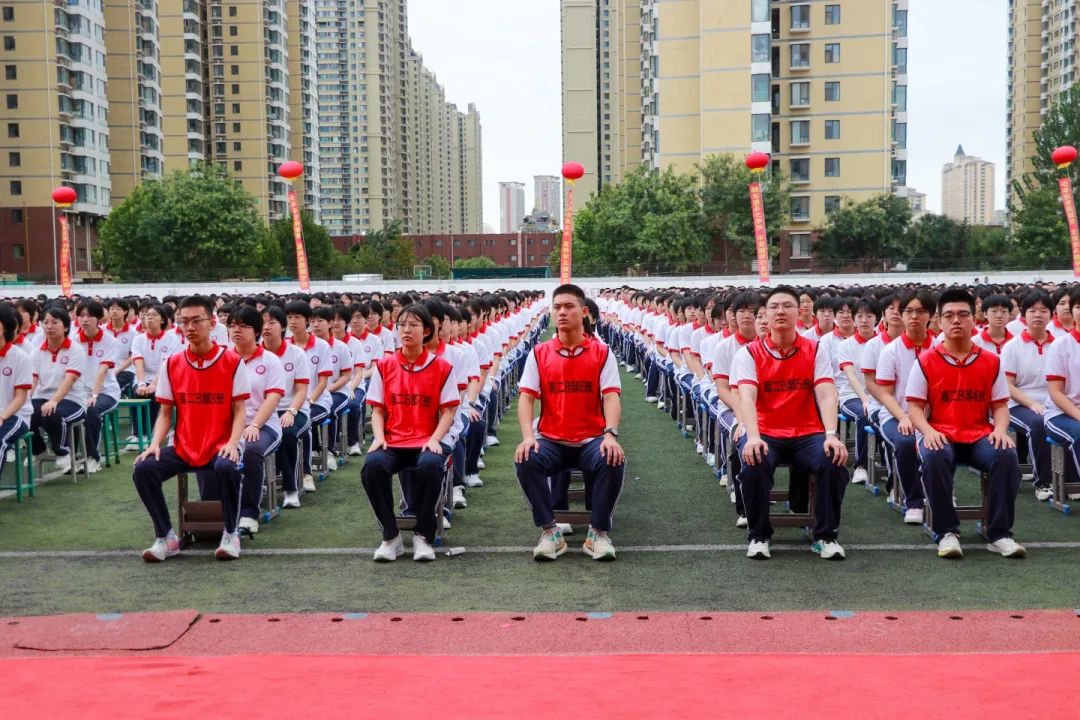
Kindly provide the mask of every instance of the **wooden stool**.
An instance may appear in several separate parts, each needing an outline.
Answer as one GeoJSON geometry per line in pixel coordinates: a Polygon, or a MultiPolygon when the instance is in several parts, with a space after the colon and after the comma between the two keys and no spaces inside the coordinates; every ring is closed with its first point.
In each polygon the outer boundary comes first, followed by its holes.
{"type": "Polygon", "coordinates": [[[200,538],[216,538],[221,536],[224,531],[223,513],[220,501],[188,500],[188,480],[187,473],[180,473],[177,477],[178,499],[177,505],[179,518],[177,533],[180,539],[181,547],[200,538]]]}
{"type": "MultiPolygon", "coordinates": [[[[980,481],[981,503],[977,505],[962,506],[955,503],[955,490],[953,501],[959,520],[976,520],[976,532],[989,542],[986,533],[986,528],[988,513],[988,473],[967,465],[957,464],[957,470],[962,469],[979,476],[980,481]]],[[[932,515],[931,504],[928,498],[924,505],[924,515],[925,521],[923,526],[924,532],[936,542],[939,538],[935,537],[932,527],[932,515]]]]}
{"type": "Polygon", "coordinates": [[[16,494],[16,502],[21,504],[23,489],[27,490],[30,497],[34,497],[34,474],[32,446],[33,433],[27,431],[16,438],[13,447],[15,455],[14,484],[0,484],[0,490],[14,490],[16,494]],[[24,462],[26,466],[26,479],[24,483],[23,468],[24,462]]]}
{"type": "Polygon", "coordinates": [[[779,490],[773,489],[769,491],[769,502],[784,503],[788,511],[783,513],[769,513],[770,523],[775,527],[798,527],[805,528],[808,533],[812,533],[815,522],[815,504],[816,476],[812,474],[808,476],[807,503],[807,508],[806,512],[799,513],[791,511],[789,504],[791,492],[791,465],[779,464],[776,469],[787,468],[789,475],[789,490],[779,490]]]}
{"type": "MultiPolygon", "coordinates": [[[[586,503],[587,497],[587,490],[583,475],[580,470],[570,470],[571,482],[567,497],[571,503],[586,503]]],[[[591,525],[591,513],[588,509],[576,510],[566,509],[568,510],[555,510],[554,515],[556,523],[591,525]]]]}
{"type": "MultiPolygon", "coordinates": [[[[453,478],[453,456],[449,453],[444,461],[441,492],[435,508],[436,520],[436,536],[432,547],[438,547],[446,543],[446,533],[444,509],[452,506],[453,478]]],[[[416,527],[416,517],[412,515],[397,515],[395,519],[397,529],[405,531],[414,531],[416,527]]]]}

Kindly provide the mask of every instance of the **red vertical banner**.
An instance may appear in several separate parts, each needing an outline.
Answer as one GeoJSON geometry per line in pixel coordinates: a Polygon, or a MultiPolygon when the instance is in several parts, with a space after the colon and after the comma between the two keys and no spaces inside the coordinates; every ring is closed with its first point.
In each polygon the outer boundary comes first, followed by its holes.
{"type": "Polygon", "coordinates": [[[295,190],[289,189],[288,199],[292,220],[295,246],[297,274],[301,291],[307,292],[310,288],[310,277],[302,231],[302,221],[295,190]]]}
{"type": "Polygon", "coordinates": [[[755,181],[749,185],[749,191],[758,267],[759,281],[762,285],[768,284],[770,279],[769,268],[769,252],[761,184],[755,181]]]}
{"type": "Polygon", "coordinates": [[[61,289],[65,297],[72,297],[72,278],[70,262],[70,240],[68,220],[65,214],[61,212],[58,218],[60,224],[61,234],[61,239],[59,261],[59,273],[61,289]]]}
{"type": "Polygon", "coordinates": [[[1059,177],[1059,189],[1067,224],[1070,240],[1074,273],[1074,277],[1080,277],[1080,227],[1078,223],[1072,184],[1068,176],[1059,177]]]}
{"type": "Polygon", "coordinates": [[[564,216],[560,260],[560,284],[567,284],[571,282],[572,253],[573,229],[573,188],[571,183],[567,196],[567,204],[564,216]]]}

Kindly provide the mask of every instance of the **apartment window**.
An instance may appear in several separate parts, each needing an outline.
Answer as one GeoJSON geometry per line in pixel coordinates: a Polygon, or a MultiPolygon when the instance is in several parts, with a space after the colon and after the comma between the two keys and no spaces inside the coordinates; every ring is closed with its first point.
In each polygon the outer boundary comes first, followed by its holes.
{"type": "Polygon", "coordinates": [[[907,112],[907,86],[894,83],[893,88],[893,96],[892,103],[898,112],[907,112]]]}
{"type": "Polygon", "coordinates": [[[791,68],[807,68],[810,64],[810,43],[794,43],[790,45],[791,57],[791,68]]]}
{"type": "Polygon", "coordinates": [[[825,25],[839,25],[841,20],[841,6],[838,4],[825,5],[825,25]]]}
{"type": "Polygon", "coordinates": [[[906,131],[907,125],[905,122],[901,122],[893,121],[893,142],[901,149],[906,148],[906,143],[907,135],[906,131]]]}
{"type": "Polygon", "coordinates": [[[240,112],[240,104],[238,103],[232,103],[232,113],[235,114],[239,114],[240,112]]]}
{"type": "Polygon", "coordinates": [[[752,0],[751,4],[752,22],[770,22],[770,0],[752,0]]]}
{"type": "Polygon", "coordinates": [[[215,152],[219,155],[225,155],[227,151],[227,143],[223,141],[216,141],[215,144],[215,152]]]}
{"type": "Polygon", "coordinates": [[[230,71],[231,75],[239,75],[239,65],[234,64],[230,66],[230,71]]]}
{"type": "Polygon", "coordinates": [[[840,100],[840,81],[827,81],[825,84],[825,102],[835,102],[840,100]]]}
{"type": "Polygon", "coordinates": [[[894,17],[893,24],[895,35],[898,37],[906,37],[908,33],[907,32],[908,11],[899,9],[895,4],[894,7],[894,17]]]}
{"type": "Polygon", "coordinates": [[[15,50],[16,46],[15,36],[4,36],[4,50],[9,51],[15,50]]]}
{"type": "Polygon", "coordinates": [[[752,117],[752,142],[768,142],[770,139],[771,125],[770,119],[772,117],[768,114],[754,114],[752,117]]]}
{"type": "Polygon", "coordinates": [[[239,53],[239,49],[237,45],[231,45],[230,48],[230,55],[233,56],[237,56],[239,53]]]}
{"type": "Polygon", "coordinates": [[[235,25],[230,25],[229,28],[229,35],[234,37],[238,35],[238,27],[235,25]]]}
{"type": "Polygon", "coordinates": [[[793,5],[791,8],[791,30],[806,30],[810,28],[810,5],[793,5]]]}
{"type": "Polygon", "coordinates": [[[21,152],[9,152],[9,167],[21,167],[21,152]]]}
{"type": "Polygon", "coordinates": [[[228,13],[230,17],[236,17],[237,15],[237,7],[235,6],[230,6],[229,9],[229,13],[228,13]]]}
{"type": "Polygon", "coordinates": [[[790,160],[790,177],[792,182],[809,182],[810,178],[810,160],[807,158],[796,158],[790,160]]]}
{"type": "Polygon", "coordinates": [[[236,160],[233,163],[233,170],[238,172],[243,170],[242,169],[242,161],[236,160]]]}
{"type": "Polygon", "coordinates": [[[751,62],[770,62],[770,38],[769,34],[755,34],[751,36],[752,45],[751,62]]]}
{"type": "Polygon", "coordinates": [[[825,140],[836,140],[840,139],[840,120],[825,120],[825,140]]]}
{"type": "Polygon", "coordinates": [[[241,131],[241,123],[237,122],[233,122],[232,125],[232,132],[235,133],[240,133],[241,131]]]}
{"type": "Polygon", "coordinates": [[[2,9],[2,19],[5,21],[14,21],[14,6],[4,6],[2,9]]]}
{"type": "Polygon", "coordinates": [[[18,109],[18,94],[7,94],[6,99],[7,109],[11,110],[18,109]]]}
{"type": "Polygon", "coordinates": [[[233,148],[232,148],[234,152],[240,152],[242,149],[242,143],[238,141],[234,141],[233,144],[233,148]]]}
{"type": "Polygon", "coordinates": [[[835,195],[828,196],[825,196],[824,200],[825,204],[825,213],[830,214],[839,210],[841,206],[841,196],[835,195]]]}
{"type": "Polygon", "coordinates": [[[897,73],[903,75],[907,74],[907,48],[896,47],[894,43],[893,60],[893,64],[897,69],[897,73]]]}
{"type": "Polygon", "coordinates": [[[795,196],[791,198],[791,211],[792,219],[798,221],[804,221],[809,220],[810,214],[810,196],[795,196]]]}
{"type": "Polygon", "coordinates": [[[840,176],[840,158],[825,158],[825,177],[830,177],[834,178],[840,176]]]}
{"type": "Polygon", "coordinates": [[[22,185],[21,181],[17,180],[12,180],[9,184],[9,191],[12,196],[20,196],[22,193],[22,185]]]}
{"type": "Polygon", "coordinates": [[[810,104],[810,82],[793,82],[791,85],[791,107],[804,107],[810,104]]]}
{"type": "Polygon", "coordinates": [[[25,257],[25,248],[23,244],[13,244],[12,247],[13,256],[16,260],[25,257]]]}
{"type": "Polygon", "coordinates": [[[20,138],[19,123],[8,123],[7,128],[7,134],[8,138],[20,138]]]}
{"type": "Polygon", "coordinates": [[[810,138],[810,120],[797,120],[790,122],[791,136],[791,145],[805,145],[809,144],[810,138]]]}
{"type": "Polygon", "coordinates": [[[768,102],[770,98],[771,87],[770,74],[754,74],[752,77],[752,102],[768,102]]]}
{"type": "Polygon", "coordinates": [[[840,43],[827,43],[825,46],[825,62],[830,64],[839,63],[840,61],[840,43]]]}
{"type": "Polygon", "coordinates": [[[892,178],[893,182],[899,185],[906,185],[906,160],[900,160],[894,159],[892,162],[892,178]]]}
{"type": "Polygon", "coordinates": [[[791,247],[791,257],[797,259],[805,259],[810,257],[811,233],[791,233],[789,236],[791,247]]]}
{"type": "Polygon", "coordinates": [[[13,80],[17,79],[17,65],[5,65],[5,80],[13,80]]]}
{"type": "Polygon", "coordinates": [[[235,83],[231,84],[231,93],[234,94],[239,94],[240,90],[240,86],[238,83],[235,83]]]}
{"type": "Polygon", "coordinates": [[[11,212],[11,222],[14,224],[19,224],[23,223],[24,216],[22,209],[13,209],[11,212]]]}

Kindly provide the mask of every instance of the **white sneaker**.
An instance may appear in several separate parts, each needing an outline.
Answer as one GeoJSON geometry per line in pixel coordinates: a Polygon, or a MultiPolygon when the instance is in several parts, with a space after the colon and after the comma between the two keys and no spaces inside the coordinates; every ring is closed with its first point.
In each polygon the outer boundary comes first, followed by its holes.
{"type": "Polygon", "coordinates": [[[905,510],[904,519],[904,523],[911,525],[921,525],[923,522],[924,512],[922,508],[909,508],[905,510]]]}
{"type": "Polygon", "coordinates": [[[751,559],[767,559],[771,558],[769,547],[769,540],[763,541],[750,541],[748,546],[747,557],[751,559]]]}
{"type": "Polygon", "coordinates": [[[15,462],[16,456],[14,449],[7,449],[5,456],[5,462],[10,463],[15,462]]]}
{"type": "Polygon", "coordinates": [[[955,533],[947,533],[938,541],[938,556],[941,558],[963,558],[963,553],[959,539],[955,533]]]}
{"type": "Polygon", "coordinates": [[[1021,480],[1024,482],[1029,482],[1034,480],[1034,473],[1023,473],[1021,476],[1021,480]]]}
{"type": "Polygon", "coordinates": [[[614,561],[616,558],[615,550],[606,532],[597,531],[590,527],[583,548],[584,553],[596,561],[614,561]]]}
{"type": "Polygon", "coordinates": [[[224,561],[236,559],[239,557],[241,548],[239,534],[233,533],[223,532],[222,538],[218,548],[215,552],[215,558],[224,561]]]}
{"type": "Polygon", "coordinates": [[[556,527],[554,529],[542,531],[539,542],[533,551],[533,559],[539,561],[553,561],[566,552],[567,546],[562,534],[556,527]]]}
{"type": "Polygon", "coordinates": [[[348,448],[348,455],[353,456],[358,456],[362,455],[363,450],[359,443],[355,443],[348,448]]]}
{"type": "Polygon", "coordinates": [[[257,534],[259,531],[259,523],[256,519],[248,517],[241,517],[239,523],[239,529],[247,531],[253,534],[257,534]]]}
{"type": "Polygon", "coordinates": [[[715,466],[716,458],[715,453],[706,453],[706,464],[710,466],[715,466]]]}
{"type": "Polygon", "coordinates": [[[574,530],[572,525],[568,523],[557,523],[556,528],[564,535],[574,535],[574,530]]]}
{"type": "Polygon", "coordinates": [[[1049,500],[1053,498],[1053,490],[1051,486],[1040,486],[1036,485],[1034,489],[1035,498],[1040,502],[1049,500]]]}
{"type": "Polygon", "coordinates": [[[282,508],[300,508],[300,499],[299,492],[285,492],[282,504],[282,508]]]}
{"type": "Polygon", "coordinates": [[[846,556],[843,548],[837,541],[829,541],[819,540],[812,543],[812,551],[818,554],[822,559],[829,560],[843,560],[846,556]]]}
{"type": "Polygon", "coordinates": [[[413,560],[420,562],[428,562],[436,559],[434,548],[428,543],[424,537],[418,534],[414,534],[413,539],[413,560]]]}
{"type": "Polygon", "coordinates": [[[494,446],[498,446],[500,443],[499,439],[494,435],[488,435],[485,439],[485,446],[489,447],[494,446]]]}
{"type": "Polygon", "coordinates": [[[173,537],[171,538],[156,538],[153,544],[148,548],[142,552],[142,558],[147,562],[162,562],[166,559],[178,555],[180,552],[179,538],[173,537]]]}
{"type": "Polygon", "coordinates": [[[405,552],[403,541],[400,534],[391,541],[383,541],[380,546],[375,552],[373,558],[375,562],[393,562],[405,552]]]}
{"type": "Polygon", "coordinates": [[[65,472],[70,471],[72,462],[71,455],[67,455],[56,457],[55,466],[57,469],[65,472]]]}
{"type": "Polygon", "coordinates": [[[744,529],[748,527],[748,520],[746,516],[738,515],[736,522],[736,527],[744,529]]]}
{"type": "Polygon", "coordinates": [[[987,549],[992,552],[999,554],[1007,558],[1024,558],[1026,555],[1026,549],[1012,538],[1004,537],[998,540],[988,544],[987,549]]]}
{"type": "Polygon", "coordinates": [[[705,453],[704,445],[700,442],[696,442],[695,446],[695,450],[698,455],[704,455],[705,453]]]}
{"type": "Polygon", "coordinates": [[[452,501],[454,509],[467,508],[467,501],[464,494],[464,490],[462,486],[455,486],[453,488],[453,494],[452,501]]]}
{"type": "Polygon", "coordinates": [[[140,448],[139,445],[139,441],[138,437],[134,436],[129,436],[124,443],[126,443],[122,449],[123,452],[138,452],[140,448]]]}
{"type": "Polygon", "coordinates": [[[475,487],[481,487],[485,484],[478,474],[472,474],[470,475],[466,475],[464,479],[466,487],[472,488],[475,487]]]}
{"type": "Polygon", "coordinates": [[[638,372],[633,376],[637,379],[643,379],[643,376],[641,372],[638,372]]]}
{"type": "Polygon", "coordinates": [[[868,473],[866,469],[860,467],[855,469],[852,478],[852,484],[865,484],[868,480],[868,473]]]}
{"type": "Polygon", "coordinates": [[[721,475],[719,482],[721,487],[727,487],[729,483],[728,475],[726,473],[721,475]]]}
{"type": "Polygon", "coordinates": [[[666,404],[661,401],[657,403],[657,409],[659,410],[663,410],[666,408],[666,404]]]}
{"type": "Polygon", "coordinates": [[[735,504],[737,499],[736,496],[736,492],[734,488],[729,489],[729,499],[732,504],[735,504]]]}
{"type": "Polygon", "coordinates": [[[93,474],[101,471],[102,467],[100,461],[93,458],[89,458],[86,462],[86,469],[89,474],[93,474]]]}
{"type": "Polygon", "coordinates": [[[316,484],[314,479],[311,474],[304,474],[302,482],[303,490],[306,492],[316,492],[316,484]]]}
{"type": "Polygon", "coordinates": [[[486,468],[486,465],[483,459],[478,459],[477,466],[478,469],[482,470],[486,468]]]}
{"type": "Polygon", "coordinates": [[[337,459],[332,453],[327,456],[327,470],[332,472],[338,470],[337,459]]]}

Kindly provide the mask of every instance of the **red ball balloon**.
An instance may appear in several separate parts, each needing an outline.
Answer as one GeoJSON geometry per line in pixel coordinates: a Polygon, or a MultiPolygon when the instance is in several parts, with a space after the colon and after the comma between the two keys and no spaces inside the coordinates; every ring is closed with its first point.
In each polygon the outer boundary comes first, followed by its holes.
{"type": "Polygon", "coordinates": [[[65,186],[59,186],[53,190],[51,196],[54,202],[60,205],[70,205],[76,202],[78,198],[76,191],[72,188],[65,186]]]}
{"type": "Polygon", "coordinates": [[[571,161],[564,163],[562,170],[562,174],[565,179],[575,181],[581,178],[585,173],[584,167],[578,162],[571,161]]]}
{"type": "Polygon", "coordinates": [[[1078,155],[1077,148],[1067,145],[1059,147],[1052,152],[1052,161],[1057,165],[1068,165],[1075,161],[1078,155]]]}
{"type": "Polygon", "coordinates": [[[300,162],[291,160],[283,163],[279,166],[278,173],[280,176],[288,180],[293,180],[303,174],[303,166],[300,162]]]}
{"type": "Polygon", "coordinates": [[[754,170],[760,170],[765,168],[769,165],[770,159],[770,155],[762,152],[752,152],[746,156],[745,161],[747,168],[754,170]]]}

